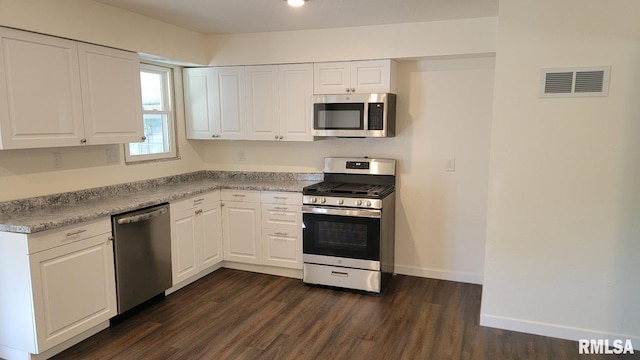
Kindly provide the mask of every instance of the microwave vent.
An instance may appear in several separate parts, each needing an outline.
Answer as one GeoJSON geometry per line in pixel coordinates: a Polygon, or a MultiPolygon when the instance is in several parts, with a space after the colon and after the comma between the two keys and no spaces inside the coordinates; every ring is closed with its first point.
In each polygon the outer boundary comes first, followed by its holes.
{"type": "Polygon", "coordinates": [[[540,79],[541,83],[539,96],[542,98],[563,97],[581,97],[608,96],[608,91],[610,75],[610,66],[602,66],[600,67],[591,67],[542,69],[540,79]]]}

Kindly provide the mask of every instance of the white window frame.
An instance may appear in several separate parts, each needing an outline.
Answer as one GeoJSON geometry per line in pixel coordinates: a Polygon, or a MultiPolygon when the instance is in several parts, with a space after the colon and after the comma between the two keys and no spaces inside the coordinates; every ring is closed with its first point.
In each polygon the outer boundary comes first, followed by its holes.
{"type": "Polygon", "coordinates": [[[170,142],[170,147],[171,151],[163,153],[139,155],[131,155],[129,144],[124,144],[125,156],[125,162],[129,164],[152,161],[179,159],[178,150],[175,113],[174,112],[175,106],[173,86],[173,68],[145,63],[140,63],[140,72],[150,72],[162,75],[163,87],[162,95],[163,99],[163,104],[167,104],[168,109],[162,110],[143,110],[143,116],[147,114],[158,114],[167,115],[169,129],[167,131],[169,138],[164,140],[170,142]]]}

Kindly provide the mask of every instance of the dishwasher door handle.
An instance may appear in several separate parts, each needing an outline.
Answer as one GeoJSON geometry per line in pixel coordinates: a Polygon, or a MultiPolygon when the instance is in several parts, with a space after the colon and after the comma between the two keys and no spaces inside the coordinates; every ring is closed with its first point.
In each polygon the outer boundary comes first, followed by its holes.
{"type": "Polygon", "coordinates": [[[160,209],[149,212],[134,215],[121,218],[118,219],[117,222],[119,225],[135,223],[146,221],[160,215],[164,215],[168,211],[166,207],[160,209]]]}

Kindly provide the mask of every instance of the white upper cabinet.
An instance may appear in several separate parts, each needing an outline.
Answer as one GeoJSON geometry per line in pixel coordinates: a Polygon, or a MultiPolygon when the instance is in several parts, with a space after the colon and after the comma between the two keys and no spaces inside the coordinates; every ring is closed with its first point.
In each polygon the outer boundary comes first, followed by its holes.
{"type": "Polygon", "coordinates": [[[279,119],[278,88],[278,65],[267,65],[265,66],[245,66],[247,98],[247,109],[248,139],[257,140],[278,140],[280,123],[279,119]]]}
{"type": "Polygon", "coordinates": [[[0,28],[0,132],[2,140],[0,148],[11,149],[78,145],[84,136],[84,131],[77,42],[8,29],[0,28]]]}
{"type": "Polygon", "coordinates": [[[279,95],[280,127],[279,136],[279,140],[290,141],[311,141],[315,138],[311,135],[312,121],[312,105],[311,100],[313,92],[313,64],[290,64],[288,65],[280,65],[278,71],[279,95]]]}
{"type": "Polygon", "coordinates": [[[188,139],[246,139],[246,132],[244,100],[245,94],[244,67],[240,66],[230,67],[186,68],[183,74],[188,139]]]}
{"type": "Polygon", "coordinates": [[[389,59],[382,60],[373,60],[359,61],[314,63],[314,94],[339,94],[362,93],[397,93],[396,74],[396,62],[389,59]]]}
{"type": "Polygon", "coordinates": [[[70,146],[89,144],[123,143],[141,141],[143,134],[140,83],[139,59],[137,54],[43,35],[0,27],[0,149],[13,149],[70,146]]]}
{"type": "Polygon", "coordinates": [[[188,139],[211,139],[220,134],[220,128],[219,111],[217,105],[219,97],[217,77],[213,68],[186,68],[183,72],[184,91],[185,97],[186,129],[188,139]]]}
{"type": "Polygon", "coordinates": [[[188,68],[184,70],[185,105],[188,139],[231,139],[289,141],[312,141],[311,128],[311,97],[313,89],[313,64],[288,64],[283,65],[234,66],[228,67],[188,68]]]}
{"type": "Polygon", "coordinates": [[[255,140],[302,141],[312,141],[311,128],[311,98],[313,86],[312,64],[291,64],[287,65],[247,66],[245,70],[247,78],[247,109],[248,139],[255,140]]]}
{"type": "Polygon", "coordinates": [[[139,56],[135,53],[83,43],[78,44],[85,131],[87,144],[104,144],[138,142],[143,141],[143,124],[139,56]]]}

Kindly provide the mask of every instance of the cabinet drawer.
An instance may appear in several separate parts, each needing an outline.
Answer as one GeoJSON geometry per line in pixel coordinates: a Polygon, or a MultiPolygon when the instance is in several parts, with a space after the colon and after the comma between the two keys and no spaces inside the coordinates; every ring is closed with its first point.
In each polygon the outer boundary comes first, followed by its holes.
{"type": "Polygon", "coordinates": [[[244,190],[234,190],[226,189],[221,191],[221,201],[227,201],[246,202],[259,203],[260,201],[260,191],[244,190]]]}
{"type": "Polygon", "coordinates": [[[302,205],[302,194],[298,192],[279,192],[261,191],[261,203],[272,204],[295,205],[302,205]]]}
{"type": "Polygon", "coordinates": [[[32,234],[28,235],[28,255],[56,247],[102,234],[111,233],[111,222],[109,218],[101,219],[63,227],[61,228],[32,234]]]}
{"type": "Polygon", "coordinates": [[[220,201],[220,191],[214,191],[212,192],[200,194],[196,196],[170,203],[170,208],[172,212],[178,212],[189,209],[202,206],[214,205],[220,201]]]}
{"type": "Polygon", "coordinates": [[[293,230],[301,230],[302,226],[302,221],[301,206],[296,206],[266,205],[262,204],[262,217],[263,227],[268,228],[287,228],[293,230]]]}

